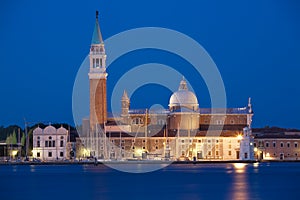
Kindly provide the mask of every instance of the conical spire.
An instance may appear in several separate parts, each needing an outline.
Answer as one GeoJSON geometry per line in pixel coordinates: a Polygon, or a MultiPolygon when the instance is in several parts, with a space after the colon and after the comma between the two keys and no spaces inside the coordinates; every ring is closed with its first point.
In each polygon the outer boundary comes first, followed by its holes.
{"type": "Polygon", "coordinates": [[[99,44],[103,43],[102,35],[101,34],[100,27],[98,19],[98,11],[96,11],[96,20],[94,29],[93,33],[92,42],[90,43],[95,44],[99,44]]]}
{"type": "Polygon", "coordinates": [[[122,98],[122,100],[129,100],[126,90],[124,90],[122,98]]]}

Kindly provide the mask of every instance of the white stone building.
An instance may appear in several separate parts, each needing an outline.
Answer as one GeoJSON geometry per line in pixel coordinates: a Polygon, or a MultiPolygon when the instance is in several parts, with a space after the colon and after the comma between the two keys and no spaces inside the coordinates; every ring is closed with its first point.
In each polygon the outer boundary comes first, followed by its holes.
{"type": "Polygon", "coordinates": [[[57,129],[50,125],[44,129],[37,127],[33,132],[33,158],[42,159],[40,160],[47,161],[64,160],[66,157],[67,152],[66,149],[68,130],[62,127],[61,127],[57,129]]]}

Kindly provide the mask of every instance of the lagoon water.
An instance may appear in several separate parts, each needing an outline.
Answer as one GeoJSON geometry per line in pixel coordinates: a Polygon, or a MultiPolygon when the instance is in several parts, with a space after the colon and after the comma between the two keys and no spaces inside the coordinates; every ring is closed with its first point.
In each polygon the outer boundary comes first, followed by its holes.
{"type": "Polygon", "coordinates": [[[4,165],[0,166],[0,199],[88,199],[166,199],[271,199],[300,199],[300,163],[271,163],[237,164],[224,164],[173,164],[160,170],[148,173],[135,174],[120,172],[103,165],[94,166],[92,165],[4,165]]]}

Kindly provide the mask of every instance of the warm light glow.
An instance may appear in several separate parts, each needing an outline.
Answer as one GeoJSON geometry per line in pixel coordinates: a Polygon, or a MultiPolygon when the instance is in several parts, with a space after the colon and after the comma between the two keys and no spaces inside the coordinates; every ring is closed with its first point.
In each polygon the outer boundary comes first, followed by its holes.
{"type": "Polygon", "coordinates": [[[142,149],[137,149],[136,152],[137,154],[141,155],[143,151],[142,149]]]}
{"type": "Polygon", "coordinates": [[[257,152],[258,150],[256,146],[254,149],[254,152],[257,152]]]}
{"type": "Polygon", "coordinates": [[[237,169],[241,169],[245,168],[246,164],[247,163],[233,163],[233,164],[236,170],[237,169]]]}
{"type": "Polygon", "coordinates": [[[241,173],[245,172],[245,166],[248,164],[244,163],[233,163],[233,165],[237,173],[241,173]]]}
{"type": "Polygon", "coordinates": [[[239,140],[243,139],[243,136],[242,135],[238,135],[237,138],[239,140]]]}
{"type": "Polygon", "coordinates": [[[270,157],[270,154],[268,153],[266,153],[266,157],[270,157]]]}
{"type": "Polygon", "coordinates": [[[32,150],[32,154],[35,155],[37,151],[36,150],[32,150]]]}
{"type": "Polygon", "coordinates": [[[18,150],[14,150],[11,152],[12,156],[16,156],[18,152],[18,150]]]}
{"type": "Polygon", "coordinates": [[[90,151],[84,148],[83,150],[83,154],[86,156],[90,155],[90,151]]]}

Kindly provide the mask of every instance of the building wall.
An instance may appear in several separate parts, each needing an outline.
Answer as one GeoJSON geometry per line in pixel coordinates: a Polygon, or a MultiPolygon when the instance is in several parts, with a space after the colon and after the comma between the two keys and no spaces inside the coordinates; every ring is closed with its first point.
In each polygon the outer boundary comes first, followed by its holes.
{"type": "Polygon", "coordinates": [[[255,152],[255,156],[257,159],[272,160],[298,160],[300,155],[300,138],[290,139],[292,138],[277,138],[273,137],[275,138],[256,138],[254,141],[255,152]]]}
{"type": "Polygon", "coordinates": [[[106,88],[106,79],[90,79],[90,125],[91,131],[95,131],[95,125],[98,124],[104,124],[107,120],[107,107],[106,88]]]}
{"type": "MultiPolygon", "coordinates": [[[[116,137],[112,138],[98,138],[98,150],[99,154],[94,156],[107,159],[138,158],[142,158],[143,152],[147,152],[147,159],[159,158],[163,158],[167,157],[167,150],[170,149],[170,160],[176,160],[182,158],[187,158],[193,160],[194,156],[198,160],[239,160],[240,140],[236,137],[153,137],[149,138],[141,137],[136,138],[132,137],[116,137]]],[[[89,138],[81,138],[83,144],[86,143],[89,138]]],[[[83,152],[88,150],[81,149],[81,155],[84,156],[83,152]]]]}
{"type": "Polygon", "coordinates": [[[33,157],[39,159],[46,161],[62,160],[66,159],[66,154],[67,134],[67,130],[63,128],[56,129],[52,126],[48,126],[44,129],[36,128],[33,132],[33,157]]]}

